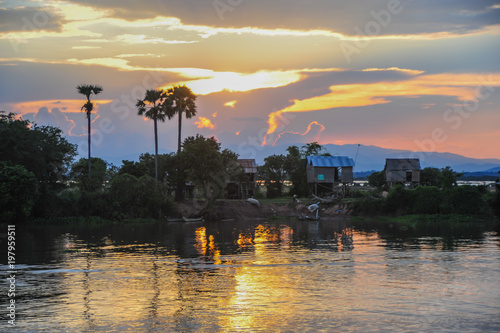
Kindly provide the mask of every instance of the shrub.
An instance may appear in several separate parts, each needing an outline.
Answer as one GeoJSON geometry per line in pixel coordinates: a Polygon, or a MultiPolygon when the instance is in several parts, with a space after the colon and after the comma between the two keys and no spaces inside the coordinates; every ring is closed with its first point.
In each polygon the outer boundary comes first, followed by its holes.
{"type": "Polygon", "coordinates": [[[444,190],[443,191],[443,200],[440,207],[441,213],[448,214],[480,215],[488,214],[489,209],[479,190],[473,186],[459,186],[444,190]]]}
{"type": "Polygon", "coordinates": [[[442,197],[441,192],[438,187],[434,186],[420,186],[415,189],[409,191],[410,193],[410,199],[409,212],[413,214],[438,214],[440,211],[440,205],[442,201],[442,197]]]}

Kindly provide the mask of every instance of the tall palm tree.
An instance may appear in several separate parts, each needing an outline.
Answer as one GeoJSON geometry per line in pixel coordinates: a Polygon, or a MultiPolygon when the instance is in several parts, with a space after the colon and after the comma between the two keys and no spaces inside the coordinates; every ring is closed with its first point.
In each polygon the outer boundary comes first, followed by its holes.
{"type": "Polygon", "coordinates": [[[88,178],[89,176],[88,190],[91,191],[91,114],[93,110],[94,105],[91,101],[91,97],[97,95],[103,91],[102,87],[98,85],[89,85],[83,84],[77,86],[78,93],[82,94],[87,98],[87,102],[82,106],[81,110],[86,112],[86,115],[88,119],[88,178]]]}
{"type": "Polygon", "coordinates": [[[168,90],[169,99],[171,100],[171,104],[167,111],[167,115],[170,120],[176,113],[178,116],[178,154],[180,154],[182,137],[181,135],[182,121],[182,114],[185,114],[186,119],[189,119],[196,115],[196,104],[195,106],[196,95],[187,86],[183,85],[184,86],[174,86],[168,90]]]}
{"type": "Polygon", "coordinates": [[[136,104],[138,111],[138,115],[146,117],[153,120],[154,124],[155,155],[155,180],[158,181],[158,139],[157,122],[159,121],[164,122],[167,116],[167,115],[164,111],[167,107],[170,101],[167,98],[167,93],[163,90],[158,89],[154,90],[147,90],[145,96],[143,100],[138,100],[136,104]]]}
{"type": "MultiPolygon", "coordinates": [[[[182,138],[181,134],[182,124],[182,114],[184,113],[186,118],[189,119],[196,115],[196,107],[195,103],[196,95],[187,86],[184,85],[180,86],[175,86],[169,89],[168,92],[170,103],[165,109],[165,111],[169,119],[173,118],[177,113],[178,117],[178,147],[177,152],[178,162],[177,171],[179,175],[182,168],[180,156],[182,138]]],[[[183,197],[182,188],[182,177],[179,177],[176,189],[175,198],[176,201],[182,201],[183,197]]]]}

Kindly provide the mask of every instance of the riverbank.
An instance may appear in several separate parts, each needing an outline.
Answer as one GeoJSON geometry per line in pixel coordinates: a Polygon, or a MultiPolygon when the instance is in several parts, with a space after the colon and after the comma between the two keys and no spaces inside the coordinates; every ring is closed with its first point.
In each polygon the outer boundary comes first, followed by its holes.
{"type": "MultiPolygon", "coordinates": [[[[360,225],[390,227],[396,225],[400,228],[407,229],[413,229],[427,225],[434,225],[474,223],[493,225],[500,223],[499,219],[493,216],[489,216],[454,214],[439,214],[387,215],[373,214],[363,215],[357,214],[355,202],[342,202],[340,203],[332,203],[320,204],[320,216],[322,220],[348,218],[360,225]]],[[[248,221],[261,219],[274,220],[291,220],[315,215],[306,208],[312,203],[296,203],[290,198],[271,199],[260,200],[258,206],[245,200],[218,200],[209,214],[203,217],[208,221],[229,221],[233,220],[248,221]]],[[[87,217],[60,217],[49,219],[38,219],[28,222],[32,224],[75,224],[128,223],[141,223],[158,221],[158,219],[144,218],[134,218],[111,220],[95,216],[87,217]]],[[[194,217],[204,202],[187,201],[182,203],[176,204],[175,209],[161,220],[166,221],[171,218],[186,217],[194,217]]]]}

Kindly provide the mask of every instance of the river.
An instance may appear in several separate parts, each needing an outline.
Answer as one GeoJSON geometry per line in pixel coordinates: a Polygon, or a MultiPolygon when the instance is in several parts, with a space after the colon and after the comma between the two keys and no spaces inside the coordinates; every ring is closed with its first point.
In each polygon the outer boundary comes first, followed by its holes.
{"type": "MultiPolygon", "coordinates": [[[[500,238],[497,231],[473,228],[410,232],[402,230],[359,227],[346,220],[318,221],[229,221],[213,223],[152,223],[136,224],[37,226],[16,226],[16,328],[8,325],[4,305],[0,332],[345,332],[500,332],[500,238]]],[[[2,304],[8,304],[3,291],[2,304]]],[[[3,261],[2,270],[9,270],[3,261]]]]}

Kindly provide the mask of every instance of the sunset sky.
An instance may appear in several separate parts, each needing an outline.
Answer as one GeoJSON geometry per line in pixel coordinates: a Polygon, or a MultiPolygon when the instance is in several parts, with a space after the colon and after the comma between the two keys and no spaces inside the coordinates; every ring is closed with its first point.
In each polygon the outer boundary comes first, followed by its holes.
{"type": "MultiPolygon", "coordinates": [[[[100,84],[105,90],[96,97],[97,111],[93,117],[93,156],[130,158],[154,149],[152,121],[137,116],[136,100],[144,97],[145,90],[186,83],[197,96],[198,115],[183,122],[183,137],[198,134],[214,136],[225,146],[233,145],[239,153],[265,145],[302,144],[308,142],[375,145],[387,148],[447,152],[478,158],[500,158],[500,1],[386,0],[273,0],[143,0],[17,1],[0,1],[0,110],[16,113],[41,125],[59,126],[70,142],[78,144],[81,157],[87,152],[85,114],[80,111],[85,99],[75,90],[78,84],[100,84]]],[[[169,121],[159,126],[159,147],[163,152],[175,151],[177,143],[177,121],[169,121]]]]}

